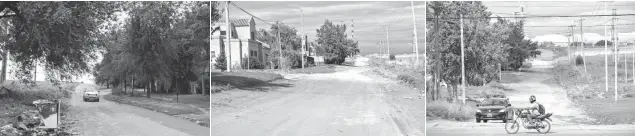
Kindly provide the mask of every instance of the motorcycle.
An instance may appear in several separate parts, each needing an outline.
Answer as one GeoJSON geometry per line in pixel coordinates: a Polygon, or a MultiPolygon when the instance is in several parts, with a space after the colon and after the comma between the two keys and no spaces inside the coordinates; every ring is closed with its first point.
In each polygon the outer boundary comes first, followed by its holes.
{"type": "Polygon", "coordinates": [[[512,121],[508,121],[505,125],[505,130],[506,130],[508,134],[513,134],[517,133],[520,127],[520,123],[526,129],[535,129],[540,133],[541,133],[545,134],[549,132],[551,128],[551,124],[552,120],[550,118],[552,115],[552,113],[548,113],[543,115],[540,115],[535,118],[532,119],[530,114],[529,113],[528,109],[518,109],[514,110],[514,115],[516,116],[512,121]]]}

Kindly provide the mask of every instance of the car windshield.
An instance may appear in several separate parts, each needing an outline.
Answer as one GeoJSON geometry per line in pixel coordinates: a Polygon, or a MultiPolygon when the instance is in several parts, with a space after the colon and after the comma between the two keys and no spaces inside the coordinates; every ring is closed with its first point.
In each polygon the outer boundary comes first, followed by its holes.
{"type": "Polygon", "coordinates": [[[86,90],[86,92],[97,92],[99,91],[93,90],[86,90]]]}
{"type": "Polygon", "coordinates": [[[486,99],[480,104],[483,106],[502,106],[506,105],[505,101],[503,100],[487,99],[486,99]]]}

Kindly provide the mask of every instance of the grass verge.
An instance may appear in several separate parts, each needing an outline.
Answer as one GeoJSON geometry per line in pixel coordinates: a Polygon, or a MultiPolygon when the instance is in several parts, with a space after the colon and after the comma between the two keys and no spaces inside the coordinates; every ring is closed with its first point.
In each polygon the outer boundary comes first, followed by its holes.
{"type": "Polygon", "coordinates": [[[183,118],[191,121],[197,124],[202,126],[209,127],[209,113],[203,111],[209,111],[209,96],[197,95],[179,95],[179,102],[175,102],[175,95],[159,94],[152,94],[152,98],[147,98],[143,96],[133,97],[121,95],[115,95],[109,94],[102,97],[105,98],[104,99],[123,104],[126,104],[135,106],[177,117],[183,118]]]}
{"type": "MultiPolygon", "coordinates": [[[[635,86],[632,82],[632,77],[626,80],[624,68],[625,68],[623,54],[618,63],[617,88],[615,86],[615,65],[613,57],[608,56],[608,78],[609,86],[605,85],[606,78],[605,72],[604,55],[586,57],[587,64],[586,73],[583,66],[571,66],[564,63],[560,63],[555,66],[552,71],[558,81],[567,91],[567,95],[578,105],[582,107],[587,112],[589,116],[595,119],[601,124],[627,124],[635,122],[635,109],[630,106],[635,100],[633,96],[635,93],[635,86]],[[618,101],[614,103],[615,92],[616,88],[618,95],[618,101]],[[604,90],[608,87],[608,91],[604,90]]],[[[632,75],[632,66],[629,66],[628,72],[632,75]]],[[[628,62],[632,62],[632,58],[626,58],[628,62]]],[[[631,63],[626,64],[633,65],[631,63]]]]}
{"type": "Polygon", "coordinates": [[[249,87],[257,85],[266,83],[272,81],[284,78],[280,74],[268,72],[250,72],[242,71],[240,72],[212,72],[211,80],[212,84],[211,91],[214,93],[235,88],[249,87]]]}
{"type": "Polygon", "coordinates": [[[475,106],[471,106],[476,104],[469,103],[466,105],[458,103],[452,103],[445,101],[428,101],[426,107],[427,111],[426,109],[427,116],[428,116],[432,118],[440,118],[449,120],[462,121],[467,121],[473,119],[474,119],[474,114],[476,110],[475,106]]]}

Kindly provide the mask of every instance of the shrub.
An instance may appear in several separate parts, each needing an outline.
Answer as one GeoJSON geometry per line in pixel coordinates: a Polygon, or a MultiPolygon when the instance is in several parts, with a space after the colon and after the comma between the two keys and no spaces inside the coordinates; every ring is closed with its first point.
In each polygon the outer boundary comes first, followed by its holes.
{"type": "Polygon", "coordinates": [[[476,109],[475,108],[470,106],[457,103],[450,103],[446,101],[429,101],[426,106],[427,110],[426,109],[427,116],[436,117],[438,117],[444,119],[460,121],[464,121],[469,120],[474,118],[474,113],[476,109]]]}
{"type": "Polygon", "coordinates": [[[258,60],[258,58],[253,57],[249,57],[247,58],[243,58],[242,61],[242,68],[245,69],[262,69],[266,67],[261,63],[262,62],[258,60]]]}
{"type": "Polygon", "coordinates": [[[389,56],[389,60],[396,60],[396,58],[394,54],[390,54],[389,56]]]}
{"type": "Polygon", "coordinates": [[[221,69],[221,71],[225,71],[227,69],[226,64],[227,66],[226,61],[226,57],[224,51],[221,51],[219,56],[216,59],[216,63],[214,65],[217,69],[221,69]]]}
{"type": "Polygon", "coordinates": [[[396,77],[399,79],[399,80],[405,83],[410,85],[414,85],[415,79],[414,77],[410,75],[400,74],[396,77]]]}
{"type": "Polygon", "coordinates": [[[580,65],[584,64],[584,60],[582,56],[581,55],[577,55],[575,60],[576,64],[576,65],[580,65]]]}

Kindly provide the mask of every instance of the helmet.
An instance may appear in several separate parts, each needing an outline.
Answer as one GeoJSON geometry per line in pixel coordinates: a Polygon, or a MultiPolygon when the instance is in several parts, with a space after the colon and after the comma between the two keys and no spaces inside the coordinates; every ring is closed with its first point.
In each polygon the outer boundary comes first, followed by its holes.
{"type": "Polygon", "coordinates": [[[531,95],[529,99],[529,102],[532,103],[536,101],[536,97],[533,95],[531,95]]]}

